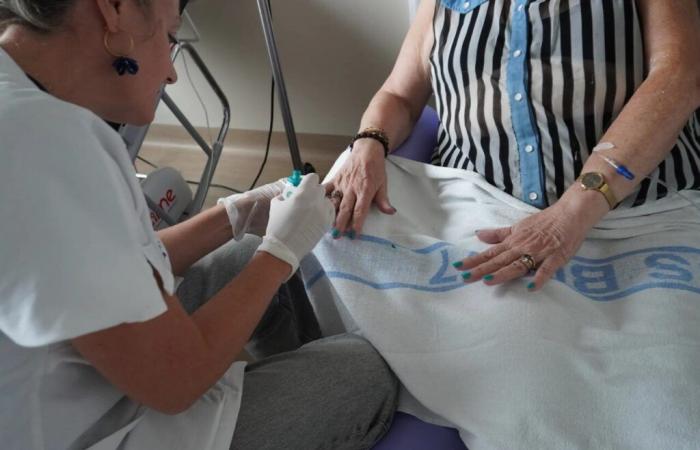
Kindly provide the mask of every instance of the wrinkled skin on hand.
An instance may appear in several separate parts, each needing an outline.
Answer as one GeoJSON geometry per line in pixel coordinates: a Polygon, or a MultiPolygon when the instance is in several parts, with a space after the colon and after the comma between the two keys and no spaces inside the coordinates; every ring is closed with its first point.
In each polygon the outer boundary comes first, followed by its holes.
{"type": "Polygon", "coordinates": [[[365,221],[373,203],[382,213],[392,215],[397,211],[391,204],[388,197],[385,163],[382,149],[367,148],[368,152],[357,146],[338,173],[326,186],[326,191],[336,207],[337,215],[334,225],[334,237],[339,237],[346,233],[350,236],[361,233],[365,221]],[[342,191],[342,197],[330,195],[334,191],[342,191]]]}
{"type": "Polygon", "coordinates": [[[589,222],[567,208],[564,202],[560,201],[554,205],[540,212],[533,214],[510,227],[478,231],[477,236],[481,241],[493,245],[488,250],[454,264],[458,269],[469,274],[464,277],[468,283],[483,279],[487,285],[498,285],[525,276],[530,270],[518,259],[524,255],[530,255],[537,265],[534,280],[528,287],[532,290],[538,290],[562,267],[575,255],[592,226],[589,222]]]}

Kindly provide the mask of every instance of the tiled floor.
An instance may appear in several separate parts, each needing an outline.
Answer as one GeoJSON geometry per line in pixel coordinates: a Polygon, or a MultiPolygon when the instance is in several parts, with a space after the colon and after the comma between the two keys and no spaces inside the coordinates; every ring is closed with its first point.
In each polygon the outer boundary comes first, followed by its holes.
{"type": "MultiPolygon", "coordinates": [[[[170,126],[154,126],[150,131],[139,155],[160,167],[165,166],[172,167],[181,172],[187,180],[199,181],[206,161],[206,156],[182,128],[170,126]]],[[[263,161],[267,133],[233,130],[228,135],[224,149],[215,173],[213,182],[241,190],[249,189],[263,161]]],[[[321,176],[327,172],[348,143],[350,138],[341,136],[309,135],[299,135],[299,143],[302,160],[313,164],[321,176]]],[[[292,165],[285,134],[274,132],[268,161],[258,183],[260,185],[288,176],[291,172],[292,165]]],[[[227,190],[211,187],[204,207],[214,205],[217,198],[231,194],[227,190]]],[[[141,173],[148,173],[153,169],[141,161],[137,161],[137,170],[141,173]]],[[[207,138],[206,130],[202,130],[202,135],[207,138]]],[[[194,192],[196,185],[191,185],[194,192]]]]}

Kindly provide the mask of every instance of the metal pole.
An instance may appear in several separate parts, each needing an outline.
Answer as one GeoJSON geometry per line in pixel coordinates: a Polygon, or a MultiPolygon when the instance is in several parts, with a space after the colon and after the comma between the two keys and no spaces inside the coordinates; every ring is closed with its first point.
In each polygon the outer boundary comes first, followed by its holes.
{"type": "Polygon", "coordinates": [[[280,62],[272,24],[272,18],[268,0],[257,0],[258,7],[266,42],[269,57],[278,94],[279,103],[284,122],[286,132],[294,170],[303,170],[303,163],[301,159],[286,88],[280,62]]]}

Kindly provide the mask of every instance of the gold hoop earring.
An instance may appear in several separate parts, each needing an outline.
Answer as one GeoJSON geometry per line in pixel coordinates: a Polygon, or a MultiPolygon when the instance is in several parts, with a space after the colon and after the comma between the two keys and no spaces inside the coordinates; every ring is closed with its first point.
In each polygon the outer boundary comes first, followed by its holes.
{"type": "Polygon", "coordinates": [[[128,33],[129,41],[129,49],[127,50],[127,54],[120,54],[112,49],[109,43],[110,30],[105,30],[103,41],[105,49],[111,56],[116,57],[112,65],[120,77],[127,73],[131,75],[136,75],[140,69],[137,61],[127,56],[129,54],[134,50],[134,38],[128,33]]]}

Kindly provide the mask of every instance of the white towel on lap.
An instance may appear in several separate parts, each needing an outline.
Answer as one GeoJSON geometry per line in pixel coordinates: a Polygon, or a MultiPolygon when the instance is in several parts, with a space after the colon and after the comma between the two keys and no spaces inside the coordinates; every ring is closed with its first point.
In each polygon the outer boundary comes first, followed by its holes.
{"type": "Polygon", "coordinates": [[[479,282],[466,286],[450,263],[488,247],[476,239],[474,230],[506,226],[537,211],[491,186],[475,173],[421,164],[393,157],[387,165],[390,199],[399,212],[394,217],[372,212],[360,237],[354,241],[325,238],[302,264],[305,280],[325,333],[356,328],[376,347],[397,374],[407,391],[434,415],[458,428],[469,449],[695,449],[700,448],[700,213],[678,196],[635,209],[611,212],[591,234],[578,253],[539,293],[528,293],[525,279],[499,287],[488,287],[479,282]]]}

